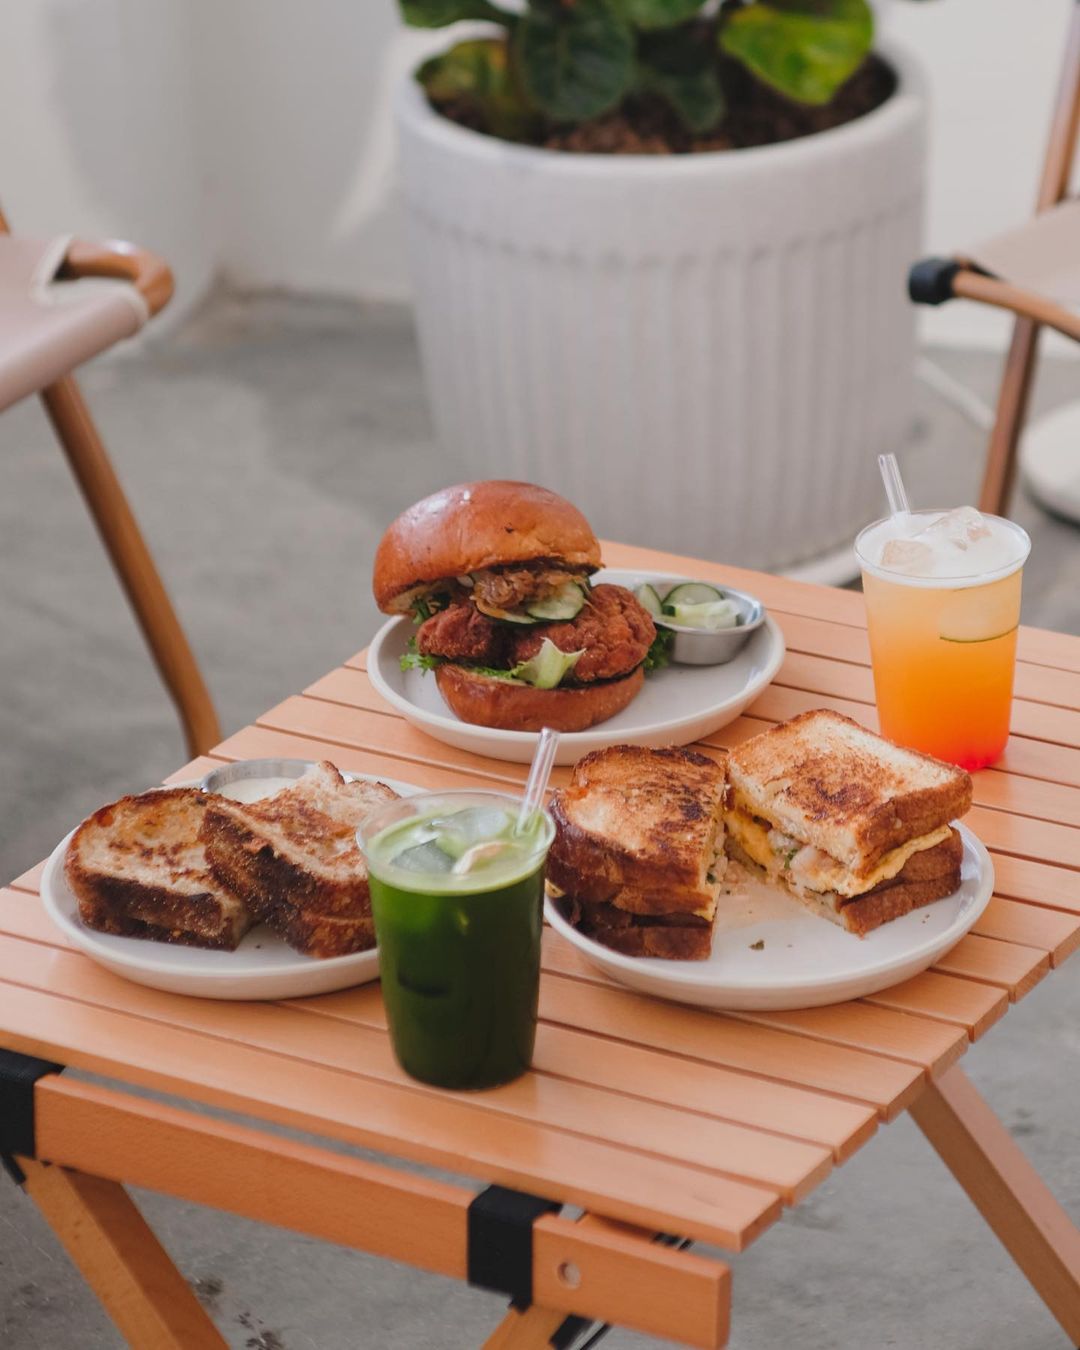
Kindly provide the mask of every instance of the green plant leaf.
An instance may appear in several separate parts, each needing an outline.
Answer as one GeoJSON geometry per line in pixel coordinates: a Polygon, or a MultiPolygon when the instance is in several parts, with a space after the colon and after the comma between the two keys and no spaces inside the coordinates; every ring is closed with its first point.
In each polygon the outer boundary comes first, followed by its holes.
{"type": "Polygon", "coordinates": [[[865,0],[758,0],[735,10],[719,29],[720,49],[741,62],[757,77],[794,101],[821,105],[829,102],[841,85],[851,76],[869,53],[873,37],[873,15],[865,0]]]}
{"type": "Polygon", "coordinates": [[[670,28],[683,23],[697,15],[704,6],[706,0],[612,0],[614,8],[633,26],[643,29],[657,29],[670,28]]]}
{"type": "Polygon", "coordinates": [[[490,19],[504,23],[509,16],[503,14],[488,0],[399,0],[402,16],[408,25],[430,28],[444,27],[463,20],[481,20],[490,19]]]}
{"type": "Polygon", "coordinates": [[[430,59],[418,69],[417,78],[434,104],[457,102],[474,109],[487,132],[510,141],[528,139],[538,121],[537,115],[528,105],[511,71],[507,43],[502,38],[467,40],[430,59]]]}
{"type": "Polygon", "coordinates": [[[725,104],[709,30],[691,25],[665,32],[653,33],[642,38],[639,51],[639,80],[642,87],[658,94],[671,105],[682,122],[690,131],[700,134],[714,129],[724,115],[725,104]]]}
{"type": "Polygon", "coordinates": [[[561,4],[551,0],[535,0],[517,27],[517,50],[522,75],[529,98],[549,117],[558,122],[580,122],[594,118],[618,104],[632,86],[635,67],[635,47],[632,29],[602,0],[577,0],[572,4],[561,4]]]}

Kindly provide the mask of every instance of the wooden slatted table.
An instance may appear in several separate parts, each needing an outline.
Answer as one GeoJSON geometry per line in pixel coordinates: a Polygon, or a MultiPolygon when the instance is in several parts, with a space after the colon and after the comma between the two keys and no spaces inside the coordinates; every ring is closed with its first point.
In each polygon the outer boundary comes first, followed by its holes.
{"type": "MultiPolygon", "coordinates": [[[[452,1095],[409,1081],[393,1063],[378,986],[289,1003],[232,1004],[174,997],[122,981],[68,947],[39,905],[39,865],[0,893],[0,1046],[106,1076],[110,1086],[68,1075],[46,1075],[35,1084],[36,1158],[18,1157],[27,1188],[126,1337],[134,1346],[219,1347],[224,1343],[119,1184],[138,1184],[462,1278],[466,1275],[466,1214],[477,1183],[498,1183],[582,1209],[582,1218],[548,1214],[534,1225],[532,1307],[510,1311],[488,1346],[543,1346],[567,1314],[616,1323],[700,1347],[723,1346],[728,1336],[730,1276],[724,1262],[655,1241],[665,1233],[740,1252],[898,1114],[908,1109],[1074,1342],[1080,1342],[1080,1237],[956,1063],[966,1048],[1080,945],[1080,638],[1022,630],[1012,737],[1002,764],[977,776],[970,824],[993,852],[998,890],[974,931],[926,973],[869,999],[799,1012],[716,1014],[652,1000],[611,984],[551,931],[545,933],[536,1069],[520,1081],[487,1093],[452,1095]],[[275,1124],[383,1152],[381,1164],[280,1137],[275,1124]],[[393,1166],[398,1158],[438,1165],[474,1184],[429,1180],[393,1166]],[[177,1099],[167,1106],[137,1093],[148,1086],[177,1099]],[[220,1108],[213,1118],[187,1109],[190,1101],[220,1108]]],[[[187,780],[220,761],[269,755],[332,758],[340,767],[405,779],[426,787],[521,784],[526,767],[467,754],[430,739],[391,713],[372,690],[361,653],[172,776],[187,780]]],[[[688,573],[760,593],[785,631],[789,652],[778,678],[745,715],[702,743],[712,754],[802,710],[827,705],[876,726],[861,596],[610,544],[604,554],[609,566],[688,573]]]]}

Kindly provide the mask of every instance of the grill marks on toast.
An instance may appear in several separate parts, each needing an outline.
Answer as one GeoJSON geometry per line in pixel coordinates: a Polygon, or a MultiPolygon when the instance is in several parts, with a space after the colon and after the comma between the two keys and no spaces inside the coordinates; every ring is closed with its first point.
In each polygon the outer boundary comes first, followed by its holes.
{"type": "Polygon", "coordinates": [[[298,952],[325,958],[373,948],[375,941],[366,868],[355,838],[356,828],[377,808],[398,796],[384,784],[345,781],[331,763],[316,765],[293,786],[262,802],[242,803],[190,789],[171,789],[127,797],[96,812],[75,832],[64,866],[83,921],[92,928],[119,935],[233,950],[253,922],[264,921],[298,952]]]}
{"type": "Polygon", "coordinates": [[[724,764],[687,749],[613,746],[586,756],[575,767],[569,786],[553,795],[551,809],[557,832],[549,855],[547,873],[553,886],[564,893],[558,903],[570,922],[598,941],[628,955],[702,960],[709,955],[717,886],[713,879],[724,866],[722,813],[726,784],[724,764]]]}
{"type": "Polygon", "coordinates": [[[920,753],[892,745],[838,712],[812,709],[745,742],[728,756],[731,785],[757,814],[799,840],[813,845],[846,865],[856,875],[869,873],[885,853],[964,814],[971,806],[972,780],[965,772],[920,753]]]}
{"type": "Polygon", "coordinates": [[[226,798],[212,798],[207,808],[203,830],[209,864],[217,879],[245,900],[254,915],[302,953],[323,958],[373,949],[375,942],[366,865],[355,839],[356,830],[372,812],[398,796],[389,786],[362,781],[346,782],[334,766],[324,761],[310,770],[293,786],[262,802],[238,803],[226,798]]]}
{"type": "Polygon", "coordinates": [[[713,899],[714,887],[707,877],[714,863],[717,837],[722,834],[721,814],[725,789],[724,765],[695,751],[678,748],[651,749],[635,746],[612,746],[586,756],[575,766],[570,785],[554,795],[551,808],[558,834],[549,856],[549,873],[557,886],[588,900],[603,901],[624,890],[639,898],[635,908],[657,911],[696,910],[713,899]],[[558,879],[560,874],[573,884],[571,888],[558,879]]]}
{"type": "Polygon", "coordinates": [[[65,873],[85,924],[101,932],[209,948],[234,949],[253,921],[247,907],[211,872],[200,836],[207,803],[206,795],[194,789],[176,788],[128,796],[95,812],[75,831],[65,859],[65,873]]]}

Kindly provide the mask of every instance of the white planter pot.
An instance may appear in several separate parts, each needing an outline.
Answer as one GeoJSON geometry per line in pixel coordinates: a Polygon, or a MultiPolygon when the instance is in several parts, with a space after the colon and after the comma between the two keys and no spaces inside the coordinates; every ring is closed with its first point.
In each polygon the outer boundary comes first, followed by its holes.
{"type": "Polygon", "coordinates": [[[775,147],[687,156],[580,155],[512,145],[462,128],[435,113],[411,79],[399,92],[398,122],[422,357],[438,436],[472,477],[521,477],[541,482],[577,502],[603,536],[749,566],[780,569],[849,545],[860,526],[882,512],[876,454],[901,449],[908,429],[914,326],[904,276],[919,247],[924,179],[923,83],[907,55],[885,50],[900,78],[898,92],[877,110],[843,127],[775,147]]]}

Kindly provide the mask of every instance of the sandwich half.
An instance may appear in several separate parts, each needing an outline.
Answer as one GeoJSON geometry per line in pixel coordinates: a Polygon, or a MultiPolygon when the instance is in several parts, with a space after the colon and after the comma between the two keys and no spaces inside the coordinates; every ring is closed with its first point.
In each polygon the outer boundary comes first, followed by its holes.
{"type": "Polygon", "coordinates": [[[962,843],[950,822],[963,815],[971,805],[972,781],[965,771],[886,741],[842,714],[814,709],[743,743],[728,755],[730,802],[726,820],[731,856],[756,864],[815,912],[861,936],[888,921],[953,893],[960,884],[962,843]]]}
{"type": "Polygon", "coordinates": [[[111,934],[214,949],[234,950],[253,921],[247,905],[212,873],[199,835],[209,798],[193,788],[174,788],[127,796],[94,812],[75,832],[65,858],[65,875],[78,903],[80,918],[90,928],[111,934]]]}
{"type": "Polygon", "coordinates": [[[292,786],[267,799],[245,804],[216,794],[208,798],[201,835],[210,869],[221,884],[241,898],[256,917],[302,954],[326,958],[370,949],[376,945],[367,872],[356,838],[356,830],[372,812],[399,795],[384,784],[361,781],[346,782],[333,764],[323,762],[312,767],[292,786]]]}
{"type": "Polygon", "coordinates": [[[589,754],[576,763],[569,786],[553,794],[551,811],[557,832],[546,863],[549,890],[567,920],[590,937],[627,955],[703,960],[709,955],[719,886],[725,869],[723,813],[725,774],[723,764],[694,751],[676,747],[655,749],[620,744],[589,754]]]}

